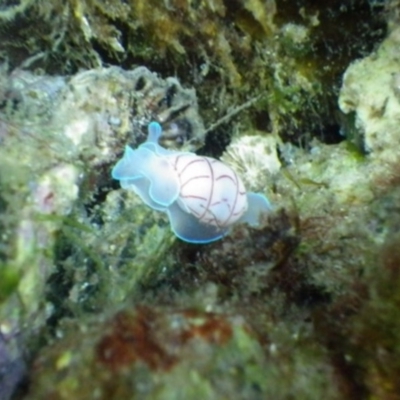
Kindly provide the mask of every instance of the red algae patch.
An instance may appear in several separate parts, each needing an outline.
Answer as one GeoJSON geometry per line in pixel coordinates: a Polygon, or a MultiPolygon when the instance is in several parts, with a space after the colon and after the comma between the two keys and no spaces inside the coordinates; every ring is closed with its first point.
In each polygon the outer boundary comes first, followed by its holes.
{"type": "Polygon", "coordinates": [[[227,343],[232,337],[232,322],[227,317],[213,313],[206,313],[193,310],[176,311],[165,315],[154,311],[147,307],[140,307],[134,312],[122,311],[115,315],[110,322],[111,329],[102,337],[96,347],[96,353],[98,360],[108,368],[114,370],[129,366],[136,362],[142,362],[153,370],[167,370],[175,365],[179,360],[180,349],[184,346],[191,346],[197,341],[202,341],[207,344],[221,346],[227,343]]]}
{"type": "Polygon", "coordinates": [[[210,343],[221,345],[225,344],[232,336],[232,327],[229,321],[216,314],[209,313],[205,315],[195,311],[187,311],[182,314],[187,318],[188,318],[189,326],[182,330],[181,337],[183,344],[194,338],[198,338],[210,343]]]}
{"type": "Polygon", "coordinates": [[[173,356],[169,354],[155,335],[152,329],[156,319],[156,314],[146,307],[138,309],[137,314],[131,314],[127,312],[121,312],[116,315],[111,322],[111,332],[106,334],[100,341],[96,348],[98,360],[110,369],[117,369],[131,364],[137,361],[142,361],[152,369],[166,369],[172,366],[176,360],[173,356]]]}
{"type": "Polygon", "coordinates": [[[87,321],[76,326],[66,328],[62,339],[42,352],[35,361],[30,378],[29,399],[36,399],[117,399],[162,399],[233,398],[238,392],[242,394],[240,398],[256,398],[265,383],[263,372],[265,365],[265,356],[256,335],[241,316],[191,309],[141,306],[135,307],[127,306],[105,320],[87,321]]]}

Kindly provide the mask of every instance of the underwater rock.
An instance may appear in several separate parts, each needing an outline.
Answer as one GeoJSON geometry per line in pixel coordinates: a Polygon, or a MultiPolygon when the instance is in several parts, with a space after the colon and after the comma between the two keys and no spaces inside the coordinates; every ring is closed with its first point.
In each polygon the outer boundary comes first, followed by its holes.
{"type": "Polygon", "coordinates": [[[28,396],[31,400],[47,398],[60,399],[160,399],[172,399],[183,398],[187,400],[203,398],[223,399],[230,398],[260,398],[260,392],[264,386],[263,368],[265,361],[260,344],[255,334],[240,316],[198,311],[189,309],[176,310],[140,306],[135,308],[127,307],[108,318],[79,327],[71,329],[65,337],[43,351],[35,361],[31,376],[31,386],[28,396]]]}
{"type": "MultiPolygon", "coordinates": [[[[0,315],[27,329],[28,338],[48,328],[56,343],[39,348],[30,376],[32,384],[27,398],[176,398],[225,398],[280,399],[297,398],[354,399],[361,392],[385,399],[400,374],[385,374],[386,360],[397,366],[398,321],[391,329],[399,304],[392,301],[392,292],[377,305],[371,304],[357,320],[352,318],[366,298],[365,287],[375,296],[375,271],[369,266],[376,254],[376,243],[382,240],[390,209],[382,222],[370,219],[370,209],[381,210],[370,200],[379,195],[373,180],[375,165],[345,144],[329,145],[308,139],[312,136],[324,137],[327,125],[337,127],[331,107],[336,98],[336,80],[355,55],[368,51],[381,34],[374,28],[371,2],[300,2],[251,1],[167,2],[100,2],[76,1],[21,2],[1,8],[0,16],[12,14],[8,21],[3,20],[1,33],[18,32],[19,38],[27,37],[27,19],[43,22],[30,42],[29,55],[48,47],[31,65],[47,65],[46,72],[101,65],[99,50],[112,63],[129,53],[126,65],[145,59],[165,70],[183,72],[185,81],[194,81],[202,92],[202,110],[210,122],[254,95],[255,112],[245,112],[226,136],[234,135],[239,126],[255,125],[263,137],[269,131],[293,143],[305,143],[305,147],[288,146],[286,157],[276,158],[275,142],[267,145],[274,176],[272,187],[264,186],[270,175],[257,172],[251,179],[271,192],[272,203],[295,209],[293,222],[284,211],[277,213],[261,231],[237,226],[226,240],[202,247],[172,242],[166,220],[125,191],[111,190],[110,170],[126,142],[137,148],[145,139],[148,122],[156,120],[164,127],[163,145],[185,146],[193,151],[204,139],[194,91],[183,88],[175,78],[162,79],[142,66],[129,72],[116,67],[84,71],[70,77],[51,77],[16,71],[0,85],[0,201],[2,238],[0,260],[18,274],[16,291],[0,303],[0,315]],[[153,304],[147,307],[120,306],[127,297],[153,304]],[[384,316],[385,326],[370,314],[381,315],[380,303],[393,310],[384,316]],[[106,318],[107,310],[118,304],[122,311],[106,318]],[[213,303],[204,294],[210,285],[214,290],[213,303]],[[21,16],[18,3],[32,11],[21,16]],[[116,25],[125,27],[127,35],[120,35],[116,25]],[[378,343],[374,334],[383,325],[378,343]]],[[[12,66],[19,64],[14,56],[20,49],[14,38],[2,41],[4,49],[13,48],[12,66]]],[[[212,136],[224,151],[227,142],[217,134],[212,136]]],[[[267,167],[261,154],[255,169],[267,167]]],[[[393,77],[393,90],[398,97],[397,76],[393,77]]],[[[251,142],[244,155],[251,154],[251,142]]]]}
{"type": "Polygon", "coordinates": [[[351,128],[344,132],[346,136],[357,135],[361,138],[365,150],[373,160],[380,160],[386,163],[396,163],[400,158],[400,151],[397,144],[400,139],[400,78],[400,61],[397,53],[400,45],[400,28],[392,31],[388,38],[384,40],[377,50],[370,55],[360,60],[353,62],[345,72],[339,98],[339,105],[342,111],[354,120],[351,128]]]}
{"type": "Polygon", "coordinates": [[[21,349],[18,348],[18,340],[10,335],[4,334],[1,330],[2,327],[0,325],[0,400],[7,400],[12,399],[15,391],[24,378],[26,373],[26,364],[21,355],[21,349]]]}
{"type": "Polygon", "coordinates": [[[24,340],[28,341],[48,323],[54,327],[59,319],[74,310],[78,313],[85,309],[120,303],[142,278],[152,272],[148,265],[158,265],[154,260],[162,256],[170,244],[168,233],[163,227],[163,221],[149,218],[142,208],[136,207],[129,220],[136,222],[127,229],[122,228],[115,210],[120,207],[121,199],[109,194],[111,182],[109,173],[110,165],[126,142],[136,145],[145,139],[142,129],[151,120],[158,120],[163,126],[165,134],[161,140],[164,146],[193,149],[202,144],[204,131],[198,112],[195,90],[183,88],[176,78],[161,78],[143,66],[129,71],[114,67],[81,72],[71,77],[41,75],[19,70],[8,74],[5,68],[1,70],[0,108],[0,227],[2,238],[0,249],[0,277],[6,290],[0,297],[0,320],[15,327],[28,326],[24,340]],[[133,272],[131,266],[121,265],[121,255],[132,259],[136,267],[133,272]],[[128,246],[134,253],[125,250],[128,246]],[[144,225],[148,235],[142,231],[144,225]]]}
{"type": "Polygon", "coordinates": [[[273,135],[263,135],[261,133],[252,135],[242,134],[238,137],[234,138],[221,157],[221,160],[228,164],[238,172],[242,178],[244,183],[247,188],[253,191],[261,191],[271,186],[271,181],[274,175],[277,174],[281,167],[281,162],[278,156],[278,147],[279,139],[273,135]]]}
{"type": "Polygon", "coordinates": [[[204,139],[204,128],[199,116],[196,95],[193,89],[183,88],[177,79],[171,77],[163,79],[143,66],[132,70],[125,70],[115,67],[84,71],[70,77],[36,75],[26,71],[16,70],[12,72],[0,94],[3,112],[15,122],[23,123],[28,121],[30,126],[39,129],[41,124],[47,122],[46,130],[55,130],[67,139],[65,143],[70,148],[71,156],[91,158],[91,165],[103,163],[113,158],[116,150],[112,145],[120,140],[127,141],[133,145],[140,143],[145,137],[140,137],[141,130],[146,129],[149,122],[154,119],[163,125],[163,141],[170,146],[181,147],[184,143],[189,142],[189,149],[194,149],[200,146],[204,139]],[[132,132],[139,136],[132,136],[132,132]]]}
{"type": "MultiPolygon", "coordinates": [[[[295,143],[311,135],[320,139],[331,136],[337,141],[341,139],[337,133],[337,121],[332,111],[336,101],[336,95],[341,74],[352,60],[371,50],[384,34],[384,20],[382,10],[388,2],[360,0],[345,5],[337,1],[316,2],[311,0],[282,1],[270,0],[244,0],[229,2],[218,0],[195,2],[188,0],[172,0],[168,1],[148,0],[127,1],[111,0],[105,3],[87,0],[51,0],[45,1],[16,0],[7,2],[0,8],[0,60],[7,60],[13,69],[22,66],[41,69],[51,74],[73,74],[82,69],[89,70],[107,65],[146,65],[170,75],[177,74],[191,85],[196,85],[201,103],[205,105],[203,114],[206,120],[213,121],[228,113],[233,108],[256,96],[261,99],[256,106],[259,115],[267,115],[277,133],[295,143]],[[17,36],[8,33],[18,32],[17,36]]],[[[394,0],[391,15],[396,13],[394,0]]],[[[261,122],[259,129],[266,129],[261,122]]]]}

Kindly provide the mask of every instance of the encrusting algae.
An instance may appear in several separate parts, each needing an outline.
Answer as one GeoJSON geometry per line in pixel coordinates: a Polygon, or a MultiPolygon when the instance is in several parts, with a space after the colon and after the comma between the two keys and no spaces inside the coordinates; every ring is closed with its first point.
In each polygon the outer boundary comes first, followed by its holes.
{"type": "Polygon", "coordinates": [[[0,396],[8,399],[199,399],[339,399],[372,398],[380,400],[398,399],[400,367],[399,287],[399,148],[399,95],[396,62],[400,8],[397,0],[337,2],[235,0],[177,1],[23,0],[4,4],[0,9],[1,68],[0,73],[0,366],[0,396]],[[134,195],[121,190],[109,175],[127,144],[137,149],[145,140],[150,122],[162,127],[161,147],[221,159],[241,175],[248,188],[269,197],[275,209],[262,217],[257,228],[237,223],[223,239],[200,245],[175,240],[164,215],[148,208],[134,195]]]}

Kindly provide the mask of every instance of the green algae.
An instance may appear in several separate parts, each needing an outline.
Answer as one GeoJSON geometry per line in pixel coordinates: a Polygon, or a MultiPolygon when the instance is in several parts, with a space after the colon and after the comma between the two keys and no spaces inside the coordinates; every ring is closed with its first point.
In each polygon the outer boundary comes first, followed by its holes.
{"type": "MultiPolygon", "coordinates": [[[[339,10],[330,2],[323,6],[297,2],[285,5],[268,1],[268,16],[257,1],[241,1],[229,6],[220,1],[198,2],[108,2],[109,8],[95,1],[24,3],[28,12],[20,14],[18,6],[10,6],[6,28],[24,22],[20,35],[26,35],[33,21],[41,20],[40,41],[33,34],[27,54],[40,57],[28,60],[26,65],[36,65],[61,74],[110,62],[145,63],[163,71],[177,71],[184,81],[196,83],[203,115],[210,122],[245,103],[249,97],[259,99],[231,119],[231,133],[224,128],[210,133],[211,153],[225,150],[223,139],[255,130],[261,135],[273,132],[283,168],[255,178],[276,207],[259,231],[238,226],[227,239],[209,246],[190,246],[174,240],[165,220],[143,207],[135,196],[128,196],[110,185],[109,170],[120,148],[128,139],[130,113],[126,111],[120,128],[95,120],[110,136],[97,136],[75,147],[61,135],[72,117],[83,118],[90,112],[114,109],[115,92],[121,93],[125,111],[133,106],[117,78],[122,71],[104,73],[112,83],[93,86],[108,93],[86,101],[86,89],[79,91],[73,76],[74,90],[84,113],[69,107],[58,110],[59,123],[50,125],[48,110],[58,105],[34,88],[28,92],[26,108],[8,98],[0,126],[1,226],[7,237],[0,252],[6,262],[0,274],[2,333],[7,325],[35,326],[27,331],[27,337],[41,331],[53,336],[54,344],[36,346],[27,398],[144,398],[228,398],[301,398],[353,399],[360,395],[378,399],[394,398],[398,392],[399,359],[397,230],[398,174],[395,146],[386,146],[394,162],[376,162],[363,149],[364,131],[344,124],[334,108],[340,75],[355,56],[368,49],[364,43],[379,32],[375,28],[375,14],[364,1],[339,10]],[[49,199],[33,189],[49,186],[60,194],[54,210],[52,202],[39,202],[41,210],[32,209],[32,199],[49,199]],[[119,311],[128,313],[129,323],[113,337],[109,328],[119,311]],[[323,136],[330,126],[340,123],[350,143],[338,134],[333,140],[323,136]],[[60,184],[60,170],[53,167],[63,163],[69,164],[67,185],[60,184]],[[48,21],[55,11],[62,30],[56,38],[48,21]],[[35,227],[18,236],[23,216],[35,227]],[[338,19],[345,24],[346,39],[334,29],[338,19]],[[229,341],[218,342],[227,325],[233,332],[229,341]],[[188,324],[176,338],[176,328],[183,322],[188,324]],[[181,362],[167,369],[178,352],[181,362]],[[138,302],[150,306],[143,312],[137,310],[138,302]],[[100,342],[108,351],[98,354],[100,342]],[[183,342],[190,331],[193,342],[183,342]],[[38,43],[47,49],[40,55],[38,43]],[[34,107],[34,98],[43,106],[34,107]]],[[[19,64],[6,39],[11,65],[19,64]]],[[[19,36],[12,44],[16,49],[25,42],[19,36]]]]}
{"type": "MultiPolygon", "coordinates": [[[[79,68],[99,68],[103,62],[127,67],[143,64],[170,75],[178,72],[184,81],[196,86],[206,120],[212,121],[222,117],[233,107],[237,107],[256,96],[264,99],[257,108],[260,113],[267,111],[274,130],[288,140],[297,142],[308,138],[304,136],[307,131],[312,137],[324,138],[338,123],[333,111],[341,75],[350,61],[369,50],[366,43],[376,43],[383,35],[384,27],[382,15],[366,1],[359,1],[343,8],[336,1],[317,5],[311,1],[280,3],[275,1],[245,0],[228,3],[218,0],[196,2],[175,0],[166,2],[137,0],[124,2],[114,0],[106,2],[95,0],[68,1],[53,0],[32,2],[24,1],[5,7],[4,13],[14,13],[14,17],[0,23],[0,33],[4,48],[4,57],[13,67],[20,65],[22,54],[27,58],[25,65],[43,68],[46,72],[74,74],[79,68]],[[18,26],[19,36],[12,38],[6,33],[18,26]],[[25,13],[16,12],[22,7],[25,13]]],[[[254,112],[243,116],[249,125],[254,118],[254,112]]],[[[266,126],[257,126],[265,131],[266,126]]]]}
{"type": "Polygon", "coordinates": [[[13,265],[0,264],[0,302],[2,302],[15,291],[19,283],[20,275],[13,265]]]}
{"type": "MultiPolygon", "coordinates": [[[[258,393],[264,383],[262,368],[263,363],[259,345],[242,320],[222,315],[190,311],[182,312],[165,309],[140,309],[132,310],[128,308],[110,318],[104,326],[98,326],[99,320],[87,326],[88,332],[83,341],[75,342],[76,347],[73,353],[52,349],[38,361],[37,378],[31,394],[32,398],[40,398],[50,393],[57,398],[68,398],[73,395],[79,398],[114,398],[123,397],[127,399],[142,398],[176,398],[195,399],[201,393],[209,398],[221,399],[239,394],[245,398],[249,396],[258,398],[258,393]],[[157,332],[149,331],[149,324],[156,324],[159,328],[157,332]],[[46,383],[49,375],[54,384],[51,389],[46,383]],[[76,379],[76,368],[78,368],[81,379],[76,379]],[[138,343],[132,348],[132,339],[138,343]],[[90,376],[97,378],[84,380],[90,376]]],[[[73,344],[68,333],[66,340],[73,344]]]]}

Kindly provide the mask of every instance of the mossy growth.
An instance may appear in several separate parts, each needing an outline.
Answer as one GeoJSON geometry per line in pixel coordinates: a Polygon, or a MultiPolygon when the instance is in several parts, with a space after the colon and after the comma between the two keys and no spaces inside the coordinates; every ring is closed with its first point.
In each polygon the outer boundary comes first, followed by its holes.
{"type": "Polygon", "coordinates": [[[6,299],[10,295],[15,292],[19,282],[20,278],[20,274],[13,265],[0,264],[0,303],[6,299]]]}
{"type": "MultiPolygon", "coordinates": [[[[238,0],[230,2],[219,0],[193,2],[176,0],[165,2],[154,0],[109,1],[91,0],[57,0],[21,1],[0,11],[0,36],[3,46],[2,58],[8,60],[12,67],[23,65],[42,69],[51,73],[73,73],[79,68],[98,67],[105,63],[129,67],[140,64],[169,75],[176,74],[185,82],[196,86],[205,118],[211,123],[252,98],[262,100],[252,112],[242,113],[240,120],[242,124],[254,126],[254,119],[258,121],[255,128],[266,131],[273,130],[292,142],[300,143],[306,138],[316,136],[323,140],[338,141],[342,139],[337,133],[338,122],[333,112],[341,74],[351,60],[370,50],[383,33],[384,24],[377,7],[372,7],[368,0],[358,0],[345,7],[333,0],[319,5],[312,1],[281,2],[254,0],[238,0]],[[10,31],[15,32],[18,24],[17,35],[9,36],[10,31]]],[[[217,132],[212,142],[216,146],[224,140],[217,132]]]]}
{"type": "MultiPolygon", "coordinates": [[[[120,371],[125,399],[132,394],[132,379],[136,379],[139,391],[151,381],[168,380],[158,393],[172,393],[179,378],[190,383],[207,397],[213,387],[236,389],[237,381],[256,398],[299,398],[354,399],[358,393],[383,400],[398,391],[398,321],[393,319],[398,314],[396,232],[386,227],[394,207],[384,210],[381,193],[373,192],[367,161],[344,145],[330,146],[311,142],[312,152],[303,151],[272,186],[275,204],[296,205],[291,212],[280,210],[269,216],[260,230],[238,226],[227,239],[203,247],[174,242],[164,219],[143,208],[138,200],[112,189],[109,183],[109,160],[92,165],[90,156],[70,157],[57,129],[52,132],[43,121],[39,132],[20,128],[14,138],[7,124],[7,145],[0,148],[0,169],[9,199],[13,232],[20,221],[18,209],[30,210],[29,195],[48,181],[39,177],[58,177],[54,164],[68,163],[68,193],[57,186],[55,193],[62,199],[69,193],[71,205],[67,218],[59,209],[55,215],[30,219],[46,246],[23,244],[11,256],[26,255],[19,267],[28,277],[23,288],[31,311],[44,310],[41,327],[50,325],[62,338],[54,347],[43,348],[31,373],[32,397],[42,398],[49,388],[61,394],[86,397],[98,394],[99,380],[103,378],[105,399],[122,388],[105,369],[115,359],[133,365],[134,373],[123,365],[120,371]],[[109,310],[115,320],[114,308],[122,307],[133,322],[111,339],[115,347],[99,346],[110,334],[103,310],[109,310]],[[170,363],[182,341],[211,331],[212,347],[192,344],[182,357],[184,367],[177,372],[170,363]],[[218,347],[222,320],[239,327],[239,333],[226,348],[218,347]],[[145,368],[150,364],[172,367],[163,378],[145,368]],[[86,176],[82,195],[76,200],[74,176],[86,176]],[[127,298],[150,305],[138,313],[127,298]],[[21,185],[9,182],[21,168],[21,185]],[[383,238],[388,244],[380,262],[378,256],[383,238]],[[176,325],[194,319],[178,334],[176,325]],[[66,317],[74,317],[72,330],[66,317]],[[167,353],[162,349],[166,343],[172,347],[167,353]],[[195,364],[207,356],[207,364],[195,364]],[[20,168],[11,169],[16,159],[20,168]],[[373,216],[378,209],[382,219],[373,216]],[[194,353],[200,357],[191,362],[194,353]],[[45,285],[47,298],[42,298],[45,285]]],[[[276,5],[269,1],[271,15],[266,15],[260,1],[217,2],[119,2],[119,9],[98,1],[38,2],[19,10],[17,5],[4,26],[24,22],[31,29],[34,18],[44,18],[41,31],[45,51],[37,54],[38,42],[33,34],[28,63],[59,73],[109,62],[148,63],[161,71],[173,70],[198,87],[203,112],[209,121],[251,97],[258,100],[232,124],[237,135],[240,125],[256,125],[258,132],[271,131],[300,144],[306,134],[324,139],[325,128],[335,121],[331,109],[336,79],[347,58],[342,56],[350,44],[350,58],[358,54],[362,42],[373,34],[374,14],[363,1],[338,9],[332,1],[319,6],[311,2],[276,5]],[[339,19],[349,27],[348,37],[341,36],[317,35],[339,19]],[[363,30],[351,30],[349,16],[358,13],[371,23],[363,30]],[[50,16],[63,27],[60,36],[54,36],[50,16]],[[325,69],[326,54],[332,57],[325,69]]],[[[18,275],[7,279],[6,295],[22,282],[18,275]]],[[[394,193],[390,205],[399,204],[394,193]]],[[[29,29],[18,32],[25,36],[29,29]]]]}

